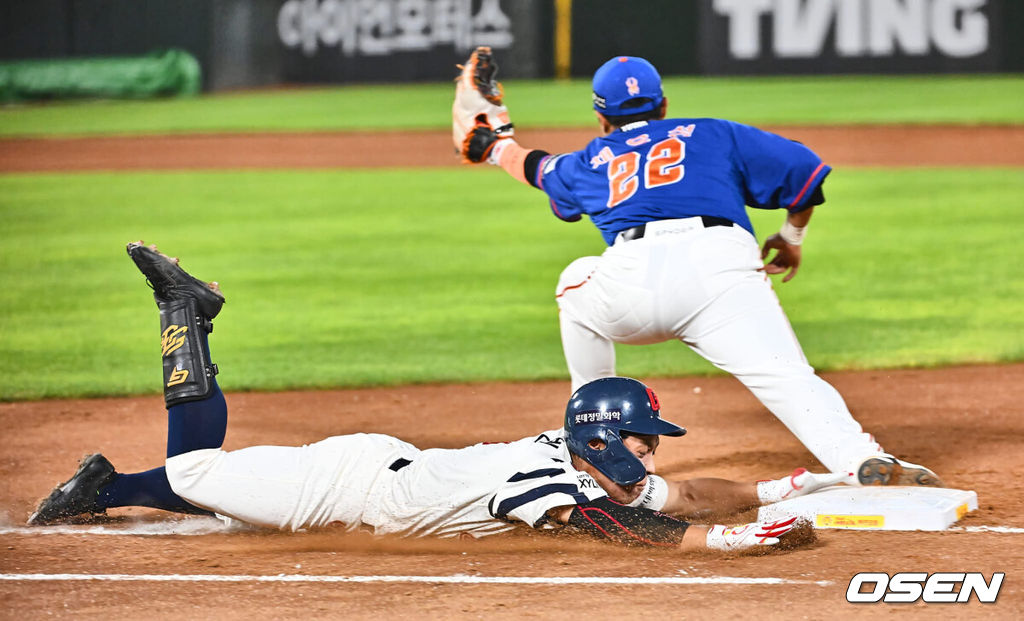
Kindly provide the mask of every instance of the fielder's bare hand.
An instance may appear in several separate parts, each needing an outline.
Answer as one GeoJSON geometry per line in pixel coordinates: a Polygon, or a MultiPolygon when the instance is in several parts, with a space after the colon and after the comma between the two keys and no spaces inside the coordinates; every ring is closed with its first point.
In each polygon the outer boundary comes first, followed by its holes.
{"type": "Polygon", "coordinates": [[[780,234],[776,233],[767,238],[763,245],[761,252],[762,261],[767,258],[771,250],[777,251],[772,259],[760,269],[768,274],[773,275],[786,273],[781,282],[788,282],[797,274],[802,258],[801,246],[790,244],[783,240],[780,234]]]}

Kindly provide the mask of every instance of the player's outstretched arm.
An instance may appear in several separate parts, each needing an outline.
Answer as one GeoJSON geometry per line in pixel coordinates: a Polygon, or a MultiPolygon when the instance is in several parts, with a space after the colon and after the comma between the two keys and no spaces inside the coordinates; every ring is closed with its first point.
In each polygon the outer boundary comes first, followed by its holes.
{"type": "Polygon", "coordinates": [[[480,163],[489,157],[493,148],[499,141],[509,139],[514,135],[514,126],[503,103],[503,91],[500,83],[494,80],[497,68],[489,47],[481,46],[474,50],[465,64],[460,66],[460,74],[456,79],[455,97],[452,107],[453,142],[457,153],[468,163],[480,163]]]}
{"type": "Polygon", "coordinates": [[[693,518],[733,514],[759,506],[756,485],[749,482],[739,482],[716,478],[697,478],[677,481],[668,481],[668,496],[661,511],[674,515],[693,518]]]}
{"type": "Polygon", "coordinates": [[[485,162],[501,167],[512,176],[521,182],[533,185],[539,163],[548,153],[544,151],[524,148],[513,140],[514,126],[510,119],[507,107],[503,104],[503,87],[494,78],[498,68],[489,47],[477,47],[461,68],[460,74],[456,79],[455,97],[452,109],[453,131],[453,143],[463,162],[473,164],[485,162]]]}
{"type": "Polygon", "coordinates": [[[783,537],[797,526],[798,517],[789,517],[772,521],[756,522],[734,526],[715,524],[711,526],[691,526],[680,543],[680,550],[685,551],[708,549],[727,551],[738,551],[763,546],[777,545],[783,537]]]}
{"type": "Polygon", "coordinates": [[[627,546],[656,547],[689,551],[710,549],[727,550],[740,550],[757,546],[773,545],[779,543],[781,537],[796,527],[796,517],[767,522],[756,522],[733,527],[717,524],[710,526],[696,526],[663,513],[640,507],[629,507],[605,497],[583,504],[561,507],[552,510],[551,515],[555,520],[566,525],[566,532],[584,534],[597,539],[610,540],[627,546]]]}
{"type": "Polygon", "coordinates": [[[818,474],[810,472],[803,468],[798,468],[789,475],[780,479],[755,482],[738,482],[715,478],[701,478],[678,481],[668,481],[668,495],[661,512],[692,518],[697,517],[733,514],[759,506],[805,495],[835,484],[848,480],[849,473],[830,473],[818,474]]]}

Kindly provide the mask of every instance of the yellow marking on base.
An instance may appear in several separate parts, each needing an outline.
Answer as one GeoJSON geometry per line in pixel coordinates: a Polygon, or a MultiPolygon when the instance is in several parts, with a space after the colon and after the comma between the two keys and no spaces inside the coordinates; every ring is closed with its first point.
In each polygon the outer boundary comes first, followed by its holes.
{"type": "Polygon", "coordinates": [[[853,528],[880,528],[884,527],[885,519],[883,515],[838,515],[818,514],[816,517],[816,526],[826,528],[830,527],[853,528]]]}
{"type": "Polygon", "coordinates": [[[957,520],[961,519],[969,512],[969,508],[967,502],[957,507],[956,512],[957,520]]]}

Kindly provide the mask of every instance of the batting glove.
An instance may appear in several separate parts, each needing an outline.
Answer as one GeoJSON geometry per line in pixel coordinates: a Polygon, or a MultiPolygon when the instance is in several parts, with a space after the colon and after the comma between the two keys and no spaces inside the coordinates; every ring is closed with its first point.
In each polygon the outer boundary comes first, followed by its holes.
{"type": "Polygon", "coordinates": [[[757,483],[757,492],[758,498],[762,505],[769,504],[805,495],[835,484],[848,480],[851,475],[847,473],[830,473],[818,474],[810,472],[803,468],[797,468],[791,475],[777,480],[761,481],[757,483]]]}
{"type": "Polygon", "coordinates": [[[734,527],[727,527],[723,525],[713,525],[707,533],[706,544],[708,548],[728,551],[741,550],[758,546],[774,545],[779,543],[779,538],[789,532],[795,527],[798,518],[796,516],[767,523],[756,522],[734,527]]]}

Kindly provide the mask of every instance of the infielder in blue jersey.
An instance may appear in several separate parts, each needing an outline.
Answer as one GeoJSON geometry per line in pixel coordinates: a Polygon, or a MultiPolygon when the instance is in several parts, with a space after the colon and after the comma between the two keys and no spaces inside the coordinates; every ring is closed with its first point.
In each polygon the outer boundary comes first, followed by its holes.
{"type": "Polygon", "coordinates": [[[659,73],[646,59],[624,56],[610,59],[593,76],[593,107],[603,134],[577,152],[554,154],[517,145],[500,85],[492,79],[496,70],[489,48],[478,48],[461,70],[453,106],[453,140],[464,161],[497,164],[520,181],[544,191],[555,216],[571,223],[587,215],[609,245],[601,255],[575,259],[562,273],[556,290],[564,352],[574,389],[595,379],[615,375],[615,343],[646,344],[678,339],[719,368],[737,377],[831,472],[852,472],[851,483],[869,485],[942,485],[928,468],[900,460],[888,453],[853,419],[838,391],[815,374],[806,359],[767,276],[784,273],[783,283],[795,277],[801,262],[801,245],[814,208],[825,201],[822,186],[831,168],[806,146],[747,125],[713,118],[669,118],[659,73]],[[745,207],[786,210],[783,226],[759,247],[745,207]]]}
{"type": "Polygon", "coordinates": [[[660,402],[653,390],[636,380],[622,377],[602,378],[579,388],[567,403],[563,427],[510,442],[482,443],[459,449],[423,449],[386,434],[361,433],[332,437],[303,446],[254,446],[232,451],[223,450],[228,409],[215,378],[219,369],[211,360],[208,337],[225,301],[218,285],[195,279],[155,247],[133,241],[126,250],[150,284],[160,313],[160,342],[168,425],[166,462],[158,467],[139,473],[119,473],[101,453],[84,458],[76,473],[44,499],[28,520],[33,525],[53,524],[97,514],[114,507],[145,506],[176,512],[214,514],[228,522],[295,531],[329,526],[403,536],[482,537],[524,527],[588,535],[625,544],[681,549],[738,549],[775,545],[784,537],[799,544],[806,529],[797,529],[795,516],[735,525],[692,525],[680,518],[733,513],[807,494],[844,480],[845,474],[813,474],[801,468],[784,478],[750,483],[711,478],[673,480],[656,475],[655,456],[662,436],[682,437],[687,430],[662,418],[660,402]]]}

